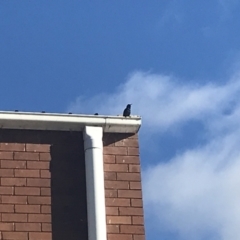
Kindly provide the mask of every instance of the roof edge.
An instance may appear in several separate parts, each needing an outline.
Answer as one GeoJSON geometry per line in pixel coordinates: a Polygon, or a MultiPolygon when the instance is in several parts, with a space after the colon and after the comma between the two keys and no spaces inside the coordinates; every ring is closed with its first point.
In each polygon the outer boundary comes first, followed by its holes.
{"type": "Polygon", "coordinates": [[[17,129],[40,130],[49,130],[72,131],[82,131],[85,126],[99,126],[103,127],[103,132],[122,133],[137,133],[141,126],[141,116],[133,116],[126,118],[122,116],[93,115],[73,114],[48,113],[24,112],[0,111],[0,129],[17,129]]]}

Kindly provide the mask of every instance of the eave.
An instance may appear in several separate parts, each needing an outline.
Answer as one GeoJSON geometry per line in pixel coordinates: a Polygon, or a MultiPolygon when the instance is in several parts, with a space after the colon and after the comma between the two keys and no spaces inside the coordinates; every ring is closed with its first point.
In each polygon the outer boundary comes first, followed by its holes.
{"type": "Polygon", "coordinates": [[[96,115],[70,114],[48,113],[26,112],[18,112],[4,111],[0,111],[0,128],[5,129],[17,129],[40,130],[48,130],[71,131],[82,131],[85,126],[99,126],[103,128],[103,132],[120,133],[136,133],[139,131],[141,124],[141,116],[132,116],[127,118],[120,116],[96,115]]]}

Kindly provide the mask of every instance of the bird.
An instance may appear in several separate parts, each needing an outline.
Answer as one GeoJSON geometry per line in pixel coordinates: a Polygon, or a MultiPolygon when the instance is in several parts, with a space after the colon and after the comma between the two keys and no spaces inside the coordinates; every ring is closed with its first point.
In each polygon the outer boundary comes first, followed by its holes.
{"type": "Polygon", "coordinates": [[[93,114],[96,115],[100,115],[97,113],[93,114]]]}
{"type": "Polygon", "coordinates": [[[131,105],[133,104],[127,104],[127,105],[123,112],[123,116],[126,117],[130,116],[131,112],[131,105]]]}

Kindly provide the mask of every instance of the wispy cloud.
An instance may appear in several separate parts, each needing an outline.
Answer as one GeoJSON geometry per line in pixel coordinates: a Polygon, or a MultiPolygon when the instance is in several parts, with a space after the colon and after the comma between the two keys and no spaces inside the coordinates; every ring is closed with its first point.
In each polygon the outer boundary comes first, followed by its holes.
{"type": "Polygon", "coordinates": [[[114,114],[121,115],[124,108],[127,103],[133,103],[133,114],[143,115],[144,125],[148,127],[154,127],[154,131],[165,131],[174,126],[185,122],[189,120],[205,120],[211,117],[218,117],[222,115],[225,110],[230,108],[232,103],[236,101],[240,92],[240,81],[238,81],[238,77],[234,77],[226,83],[221,85],[214,83],[210,83],[206,85],[184,83],[172,76],[159,75],[146,72],[136,71],[128,77],[127,81],[112,93],[106,93],[100,94],[88,100],[82,96],[78,97],[74,102],[70,104],[68,111],[91,113],[97,112],[100,114],[114,114]]]}
{"type": "MultiPolygon", "coordinates": [[[[155,159],[158,164],[150,165],[143,172],[143,178],[145,209],[146,216],[150,216],[155,223],[159,236],[163,236],[169,232],[177,233],[177,240],[198,240],[202,239],[215,240],[233,240],[240,239],[240,194],[239,190],[240,182],[240,150],[239,146],[240,140],[240,74],[235,74],[222,85],[215,82],[204,84],[190,84],[174,77],[137,71],[130,75],[125,83],[112,93],[101,94],[90,99],[80,97],[70,105],[69,110],[77,112],[97,111],[101,114],[120,114],[127,103],[133,103],[133,114],[139,114],[143,116],[143,123],[142,130],[147,129],[149,134],[167,132],[173,128],[180,128],[183,124],[187,124],[192,120],[201,122],[205,127],[205,133],[208,137],[205,144],[185,150],[163,163],[161,159],[155,159]]],[[[157,156],[148,156],[148,157],[157,158],[157,156]]],[[[143,152],[142,161],[145,157],[143,152]]]]}
{"type": "Polygon", "coordinates": [[[188,150],[179,156],[175,157],[166,163],[155,166],[151,166],[148,170],[144,172],[144,198],[148,215],[153,216],[158,223],[159,232],[177,231],[180,239],[206,239],[211,240],[218,236],[217,239],[222,240],[229,240],[240,239],[240,233],[239,229],[240,219],[240,194],[238,190],[240,185],[240,151],[238,146],[240,141],[240,131],[236,131],[235,134],[231,133],[211,139],[209,143],[202,147],[188,150]],[[210,232],[212,237],[207,236],[210,232]]]}

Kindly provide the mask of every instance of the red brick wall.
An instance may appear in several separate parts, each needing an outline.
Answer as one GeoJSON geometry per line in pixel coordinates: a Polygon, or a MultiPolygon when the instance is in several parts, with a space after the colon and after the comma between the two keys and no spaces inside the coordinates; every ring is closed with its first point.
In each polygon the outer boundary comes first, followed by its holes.
{"type": "Polygon", "coordinates": [[[87,240],[87,224],[85,172],[83,142],[82,133],[38,131],[0,130],[0,239],[29,240],[51,240],[67,240],[83,239],[87,240]]]}
{"type": "Polygon", "coordinates": [[[139,151],[138,139],[137,135],[121,134],[104,134],[103,143],[104,141],[104,160],[105,182],[106,207],[108,240],[145,240],[144,227],[142,193],[140,168],[139,151]]]}
{"type": "MultiPolygon", "coordinates": [[[[87,240],[87,221],[86,190],[85,169],[83,136],[81,132],[37,131],[18,130],[0,130],[0,239],[29,240],[73,240],[78,239],[87,240]]],[[[141,181],[138,141],[137,135],[131,136],[127,134],[104,134],[104,159],[107,226],[108,240],[144,240],[144,233],[141,181]]]]}
{"type": "Polygon", "coordinates": [[[28,239],[28,234],[30,239],[44,238],[51,239],[51,222],[50,207],[51,203],[50,194],[50,181],[49,162],[50,158],[49,154],[50,150],[50,146],[46,144],[43,145],[27,143],[0,143],[0,149],[1,167],[0,171],[1,179],[1,185],[0,189],[1,197],[1,221],[0,226],[2,239],[28,239]]]}

